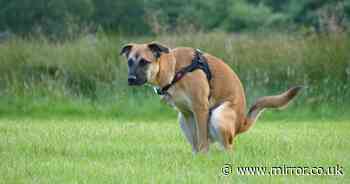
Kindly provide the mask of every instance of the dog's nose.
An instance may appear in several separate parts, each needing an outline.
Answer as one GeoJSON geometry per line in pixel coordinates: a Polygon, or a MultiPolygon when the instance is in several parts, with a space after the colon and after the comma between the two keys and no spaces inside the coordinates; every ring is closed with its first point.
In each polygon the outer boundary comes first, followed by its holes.
{"type": "Polygon", "coordinates": [[[128,77],[128,81],[129,85],[135,84],[135,83],[137,79],[137,77],[133,75],[129,75],[128,77]]]}

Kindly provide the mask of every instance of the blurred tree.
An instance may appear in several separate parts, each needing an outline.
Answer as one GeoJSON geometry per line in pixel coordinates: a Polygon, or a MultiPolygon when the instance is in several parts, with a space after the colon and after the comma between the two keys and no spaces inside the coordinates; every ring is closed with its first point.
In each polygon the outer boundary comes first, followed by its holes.
{"type": "Polygon", "coordinates": [[[344,31],[348,22],[347,18],[350,18],[350,14],[347,11],[347,9],[350,5],[350,1],[342,1],[336,0],[338,1],[326,0],[309,0],[304,2],[302,7],[300,7],[299,11],[295,13],[294,19],[296,23],[304,25],[311,26],[315,28],[317,32],[324,32],[328,33],[333,32],[339,32],[344,31]]]}
{"type": "Polygon", "coordinates": [[[112,31],[126,32],[136,34],[144,34],[149,33],[150,29],[148,25],[146,24],[145,19],[144,0],[130,0],[126,1],[120,0],[92,0],[95,8],[95,13],[93,18],[93,22],[97,25],[101,25],[106,31],[114,30],[112,31]]]}
{"type": "Polygon", "coordinates": [[[232,2],[229,7],[229,13],[228,18],[226,22],[226,26],[227,30],[231,31],[250,30],[255,30],[261,27],[265,26],[270,16],[272,16],[272,12],[270,8],[266,6],[262,3],[256,4],[258,5],[250,4],[243,0],[235,0],[237,1],[232,1],[232,2]]]}
{"type": "Polygon", "coordinates": [[[51,35],[66,35],[70,32],[75,32],[79,30],[69,30],[75,26],[79,27],[90,20],[89,19],[93,13],[93,5],[91,0],[76,0],[72,1],[68,0],[0,0],[0,15],[1,19],[0,28],[4,30],[8,29],[19,34],[23,34],[39,32],[51,35]]]}
{"type": "Polygon", "coordinates": [[[121,32],[131,34],[148,34],[151,32],[157,34],[168,31],[199,31],[197,30],[209,31],[221,29],[227,31],[259,31],[261,28],[266,29],[289,29],[292,27],[309,27],[321,32],[331,32],[335,30],[345,30],[349,24],[350,12],[350,0],[287,0],[283,1],[277,0],[169,0],[130,0],[126,1],[120,0],[0,0],[0,32],[9,31],[24,35],[36,33],[43,33],[57,38],[70,37],[86,31],[95,31],[97,27],[101,27],[104,31],[111,32],[121,32]]]}

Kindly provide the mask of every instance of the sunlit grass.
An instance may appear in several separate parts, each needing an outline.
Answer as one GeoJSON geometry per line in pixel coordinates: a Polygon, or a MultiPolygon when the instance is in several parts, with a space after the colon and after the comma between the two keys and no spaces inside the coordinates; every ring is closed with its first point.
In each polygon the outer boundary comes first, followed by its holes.
{"type": "Polygon", "coordinates": [[[236,138],[234,149],[231,153],[223,153],[216,145],[212,145],[210,152],[206,155],[193,155],[190,147],[183,136],[178,125],[175,120],[167,121],[144,122],[138,121],[123,121],[111,119],[72,119],[62,118],[47,120],[43,120],[27,118],[0,119],[0,183],[146,183],[245,183],[249,182],[264,183],[349,183],[350,179],[347,172],[350,167],[349,157],[350,146],[349,121],[273,121],[259,121],[252,130],[236,138]],[[223,165],[228,163],[232,165],[234,169],[238,166],[277,166],[285,164],[291,166],[332,166],[338,164],[344,167],[345,176],[238,176],[235,172],[228,176],[223,176],[220,170],[223,165]]]}

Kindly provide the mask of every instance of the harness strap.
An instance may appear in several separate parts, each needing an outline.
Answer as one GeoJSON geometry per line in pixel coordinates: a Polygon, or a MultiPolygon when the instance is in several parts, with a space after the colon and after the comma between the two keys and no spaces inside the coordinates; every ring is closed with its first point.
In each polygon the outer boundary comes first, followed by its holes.
{"type": "Polygon", "coordinates": [[[202,52],[198,49],[196,49],[195,52],[194,58],[192,59],[192,63],[186,67],[183,68],[177,72],[176,72],[174,77],[170,84],[165,85],[163,88],[155,88],[156,93],[159,95],[163,95],[168,94],[167,90],[178,81],[182,79],[186,73],[191,72],[197,69],[201,69],[206,75],[208,81],[210,81],[212,77],[209,66],[205,57],[204,57],[202,52]]]}

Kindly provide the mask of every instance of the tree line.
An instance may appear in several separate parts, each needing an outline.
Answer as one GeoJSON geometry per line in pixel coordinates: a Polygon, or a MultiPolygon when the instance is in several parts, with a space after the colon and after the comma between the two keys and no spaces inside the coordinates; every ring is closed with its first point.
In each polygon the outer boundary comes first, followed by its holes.
{"type": "Polygon", "coordinates": [[[290,31],[303,30],[317,32],[336,32],[345,31],[349,25],[350,15],[350,0],[344,0],[262,0],[165,0],[60,0],[0,0],[0,32],[9,32],[21,35],[45,34],[55,37],[62,37],[87,32],[94,32],[100,29],[109,32],[115,32],[129,34],[157,34],[170,31],[219,31],[234,32],[267,30],[290,31]]]}

